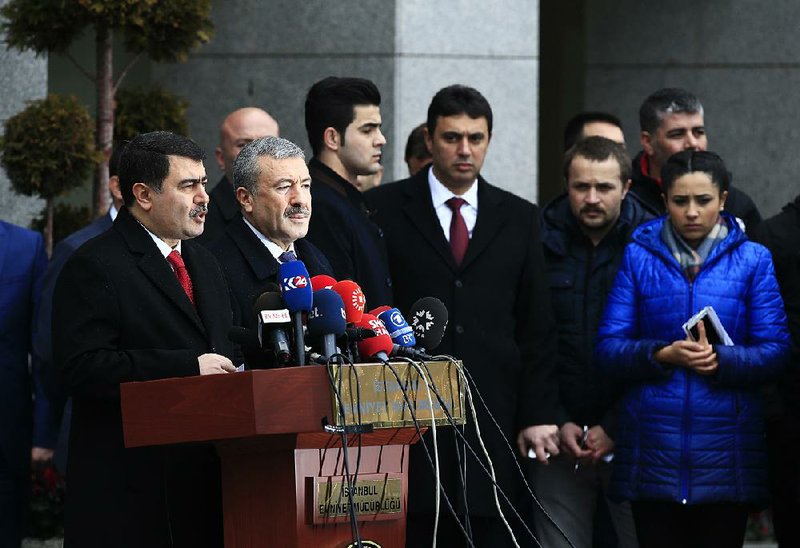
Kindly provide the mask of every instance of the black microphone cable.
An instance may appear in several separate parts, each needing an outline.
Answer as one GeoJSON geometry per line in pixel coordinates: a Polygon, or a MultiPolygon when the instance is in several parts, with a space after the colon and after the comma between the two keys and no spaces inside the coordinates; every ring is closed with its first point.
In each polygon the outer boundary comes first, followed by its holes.
{"type": "MultiPolygon", "coordinates": [[[[519,514],[504,491],[499,485],[496,480],[492,463],[487,450],[482,440],[477,422],[477,416],[475,416],[476,428],[476,434],[480,443],[490,468],[483,463],[477,453],[462,433],[454,428],[461,437],[465,447],[469,450],[493,486],[495,493],[495,499],[498,511],[502,520],[508,529],[511,536],[514,542],[515,546],[519,547],[513,532],[501,509],[497,493],[501,495],[519,522],[538,546],[542,547],[537,538],[527,525],[524,520],[519,514]]],[[[456,426],[455,422],[453,418],[434,383],[431,381],[431,387],[436,395],[441,407],[452,426],[456,426]]],[[[411,361],[411,365],[418,368],[417,364],[411,361]]]]}
{"type": "MultiPolygon", "coordinates": [[[[326,370],[330,385],[335,394],[338,405],[339,416],[342,424],[341,432],[342,444],[342,452],[344,472],[347,486],[348,512],[350,522],[352,539],[358,548],[362,548],[362,542],[355,508],[353,502],[353,479],[350,473],[348,450],[347,431],[347,426],[343,400],[340,391],[342,379],[342,373],[340,367],[339,388],[334,381],[332,367],[334,365],[340,365],[334,360],[339,358],[346,359],[346,357],[340,354],[333,354],[328,359],[326,370]]],[[[357,417],[360,422],[360,409],[357,417]]],[[[360,391],[357,397],[360,397],[360,391]]]]}
{"type": "MultiPolygon", "coordinates": [[[[388,360],[380,360],[392,372],[396,379],[402,393],[405,402],[411,416],[419,439],[431,468],[435,472],[435,465],[429,451],[421,432],[417,417],[402,381],[397,371],[388,360]]],[[[462,533],[469,546],[475,548],[471,535],[465,529],[461,523],[455,510],[440,481],[438,485],[442,497],[449,511],[462,533]]]]}
{"type": "MultiPolygon", "coordinates": [[[[571,548],[575,548],[575,546],[566,534],[545,509],[533,492],[527,479],[518,461],[517,454],[494,416],[491,412],[467,367],[464,364],[461,369],[473,387],[483,408],[496,428],[513,458],[517,470],[530,497],[537,507],[545,516],[551,524],[555,527],[571,548]]],[[[457,361],[453,356],[447,355],[438,355],[433,358],[453,361],[457,361]]]]}

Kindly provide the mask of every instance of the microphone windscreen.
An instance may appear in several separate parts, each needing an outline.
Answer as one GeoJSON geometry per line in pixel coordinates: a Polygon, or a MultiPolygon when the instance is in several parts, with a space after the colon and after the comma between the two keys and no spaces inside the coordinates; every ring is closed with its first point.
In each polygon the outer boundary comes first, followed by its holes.
{"type": "Polygon", "coordinates": [[[377,317],[383,312],[387,311],[392,309],[392,307],[386,305],[382,305],[368,312],[371,314],[377,317]]]}
{"type": "Polygon", "coordinates": [[[395,344],[404,347],[414,347],[416,343],[415,335],[411,327],[410,327],[401,313],[397,308],[391,308],[376,315],[384,324],[389,332],[389,336],[395,344]]]}
{"type": "Polygon", "coordinates": [[[258,317],[262,310],[275,310],[287,308],[281,293],[277,292],[277,285],[274,292],[269,290],[262,293],[256,300],[253,305],[253,315],[258,317]]]}
{"type": "Polygon", "coordinates": [[[340,295],[344,304],[347,323],[358,323],[363,315],[366,303],[364,295],[362,290],[358,284],[351,280],[342,280],[333,285],[331,289],[340,295]]]}
{"type": "Polygon", "coordinates": [[[432,350],[440,344],[447,326],[448,318],[448,311],[444,304],[438,299],[434,297],[423,297],[415,302],[408,313],[411,320],[411,326],[416,337],[418,345],[428,350],[432,350]]]}
{"type": "Polygon", "coordinates": [[[386,328],[379,318],[367,313],[362,316],[362,320],[356,324],[360,327],[374,330],[377,336],[368,338],[358,342],[358,350],[361,355],[370,357],[374,356],[380,352],[384,352],[389,355],[393,348],[393,343],[386,328]]]}
{"type": "Polygon", "coordinates": [[[331,289],[333,285],[337,284],[337,280],[331,276],[322,274],[311,277],[311,282],[313,291],[316,291],[320,289],[331,289]]]}
{"type": "Polygon", "coordinates": [[[313,305],[308,314],[307,324],[309,336],[320,336],[332,334],[337,336],[345,333],[346,325],[344,306],[341,297],[334,290],[322,289],[317,291],[313,292],[313,305]]]}
{"type": "Polygon", "coordinates": [[[313,302],[313,291],[307,269],[303,262],[297,260],[280,264],[278,268],[278,277],[286,306],[290,312],[306,312],[311,309],[313,302]]]}

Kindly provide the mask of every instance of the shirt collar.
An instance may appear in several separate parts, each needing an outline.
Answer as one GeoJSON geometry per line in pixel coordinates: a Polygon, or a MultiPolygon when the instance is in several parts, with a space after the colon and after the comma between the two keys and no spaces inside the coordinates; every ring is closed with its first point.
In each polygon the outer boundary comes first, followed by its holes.
{"type": "Polygon", "coordinates": [[[161,254],[166,258],[173,250],[177,251],[181,254],[181,240],[178,240],[177,245],[173,248],[168,245],[163,240],[153,233],[143,224],[140,221],[139,223],[145,230],[152,239],[156,245],[161,254]]]}
{"type": "Polygon", "coordinates": [[[289,251],[296,254],[295,249],[294,242],[291,243],[288,250],[284,250],[277,244],[271,241],[252,224],[246,217],[241,216],[245,223],[253,232],[257,236],[259,240],[267,249],[274,258],[279,261],[279,256],[286,251],[289,251]]]}
{"type": "Polygon", "coordinates": [[[458,197],[463,199],[470,206],[477,209],[478,201],[478,191],[477,178],[467,191],[461,195],[456,195],[441,183],[435,175],[432,166],[428,171],[428,180],[433,206],[437,208],[443,205],[452,197],[458,197]]]}

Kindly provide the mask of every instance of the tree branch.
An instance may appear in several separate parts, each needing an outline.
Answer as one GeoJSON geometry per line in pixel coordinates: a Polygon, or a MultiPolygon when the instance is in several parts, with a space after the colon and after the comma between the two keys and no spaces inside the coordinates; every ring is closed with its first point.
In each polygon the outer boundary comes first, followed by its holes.
{"type": "Polygon", "coordinates": [[[79,63],[69,52],[65,51],[63,54],[83,75],[93,82],[95,81],[96,77],[92,74],[79,63]]]}
{"type": "Polygon", "coordinates": [[[134,56],[130,60],[126,65],[122,71],[116,82],[113,86],[112,90],[112,94],[116,94],[119,87],[129,71],[133,66],[139,59],[141,55],[141,51],[134,56]]]}

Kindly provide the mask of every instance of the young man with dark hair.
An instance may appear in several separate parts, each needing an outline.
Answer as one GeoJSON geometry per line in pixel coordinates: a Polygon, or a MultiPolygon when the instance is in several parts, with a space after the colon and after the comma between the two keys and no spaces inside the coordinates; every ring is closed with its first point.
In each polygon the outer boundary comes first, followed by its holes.
{"type": "MultiPolygon", "coordinates": [[[[636,535],[629,504],[603,500],[610,475],[610,464],[604,461],[613,451],[614,443],[612,437],[614,392],[610,383],[597,376],[592,361],[594,335],[623,252],[632,232],[647,216],[637,201],[627,199],[631,172],[630,159],[621,144],[598,135],[577,141],[564,155],[564,176],[567,191],[546,206],[542,215],[542,238],[550,285],[550,292],[558,334],[558,409],[562,455],[551,458],[548,466],[534,464],[532,486],[543,506],[576,547],[591,548],[597,503],[607,504],[620,547],[636,547],[636,535]]],[[[543,546],[567,546],[566,541],[543,513],[535,509],[536,528],[543,546]]]]}
{"type": "Polygon", "coordinates": [[[565,127],[564,134],[564,151],[566,152],[571,148],[579,141],[591,136],[599,136],[604,137],[625,146],[625,140],[621,121],[614,115],[606,112],[596,111],[584,111],[578,113],[569,120],[565,127]]]}
{"type": "MultiPolygon", "coordinates": [[[[442,300],[449,312],[449,323],[437,352],[461,358],[502,432],[498,431],[485,412],[477,405],[481,433],[492,460],[498,483],[514,504],[523,491],[523,483],[504,437],[525,457],[531,449],[541,462],[558,453],[555,372],[556,335],[552,318],[541,244],[538,210],[534,205],[488,183],[479,175],[491,140],[492,110],[486,98],[473,88],[454,84],[439,91],[429,105],[425,139],[432,156],[432,165],[408,179],[370,191],[366,196],[386,237],[396,306],[405,312],[419,297],[429,295],[442,300]]],[[[509,535],[497,511],[491,482],[473,458],[462,452],[461,464],[467,468],[465,480],[451,436],[439,434],[440,475],[445,492],[459,512],[459,522],[471,532],[475,546],[508,546],[509,535]]],[[[407,546],[429,545],[433,536],[435,480],[420,443],[411,449],[407,546]]],[[[445,546],[463,546],[465,542],[458,524],[442,504],[438,540],[445,546]]],[[[474,422],[468,420],[465,430],[470,444],[480,453],[474,422]]],[[[503,512],[516,528],[519,524],[506,505],[503,512]]],[[[531,540],[526,532],[517,537],[523,544],[531,540]]]]}
{"type": "Polygon", "coordinates": [[[204,445],[126,449],[123,442],[119,384],[126,382],[232,372],[232,346],[226,337],[233,320],[228,288],[217,261],[204,248],[187,240],[201,234],[208,200],[203,150],[190,140],[164,131],[139,135],[126,145],[120,161],[120,187],[125,206],[119,212],[112,227],[77,250],[67,261],[56,284],[53,308],[53,355],[74,404],[67,470],[70,485],[65,512],[65,547],[99,547],[184,546],[217,547],[223,545],[219,464],[213,447],[204,445]]]}
{"type": "MultiPolygon", "coordinates": [[[[665,203],[662,197],[661,180],[661,169],[671,155],[686,150],[707,150],[708,145],[703,106],[695,95],[681,88],[664,88],[655,92],[645,99],[639,110],[640,128],[640,139],[643,149],[633,160],[633,174],[631,192],[652,215],[663,215],[666,211],[665,203]]],[[[745,193],[732,185],[724,209],[738,218],[749,234],[761,221],[761,215],[750,197],[745,193]]]]}
{"type": "Polygon", "coordinates": [[[405,149],[404,160],[408,166],[409,176],[413,176],[421,169],[431,162],[431,155],[426,145],[424,134],[426,124],[422,123],[411,131],[407,140],[405,149]]]}
{"type": "Polygon", "coordinates": [[[305,105],[305,124],[314,155],[308,165],[313,182],[312,208],[314,212],[309,228],[307,238],[320,249],[329,260],[338,279],[352,279],[360,285],[371,308],[391,302],[391,282],[389,275],[383,234],[371,218],[357,184],[357,176],[374,174],[381,169],[380,160],[386,140],[381,131],[380,94],[374,83],[366,79],[329,77],[314,84],[308,93],[305,105]]]}

